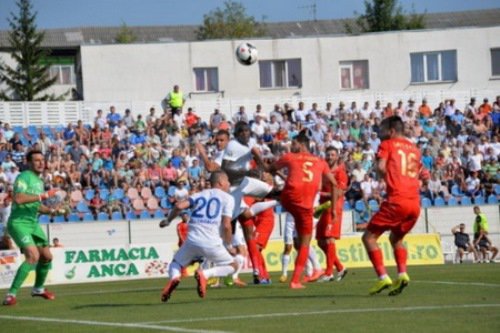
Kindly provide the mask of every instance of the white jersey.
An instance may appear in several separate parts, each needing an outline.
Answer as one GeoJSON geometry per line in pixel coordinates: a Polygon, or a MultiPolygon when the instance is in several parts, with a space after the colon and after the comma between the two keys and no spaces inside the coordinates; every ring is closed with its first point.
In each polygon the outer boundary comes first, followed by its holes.
{"type": "Polygon", "coordinates": [[[240,169],[248,170],[250,166],[250,162],[253,158],[251,151],[251,145],[247,146],[242,144],[236,140],[232,139],[229,143],[226,148],[224,154],[223,159],[228,161],[235,162],[240,169]]]}
{"type": "Polygon", "coordinates": [[[187,241],[197,244],[204,247],[209,247],[224,244],[220,235],[222,216],[232,217],[234,206],[234,200],[231,195],[219,189],[208,189],[201,192],[196,193],[189,197],[191,212],[191,217],[189,223],[187,241]]]}

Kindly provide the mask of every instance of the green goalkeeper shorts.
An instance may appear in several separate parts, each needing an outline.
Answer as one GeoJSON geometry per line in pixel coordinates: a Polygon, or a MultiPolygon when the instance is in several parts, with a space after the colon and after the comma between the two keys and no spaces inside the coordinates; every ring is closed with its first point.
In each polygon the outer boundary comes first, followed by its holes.
{"type": "Polygon", "coordinates": [[[47,237],[39,224],[32,224],[14,223],[16,224],[8,223],[8,232],[10,236],[14,241],[19,248],[22,249],[28,246],[47,247],[49,244],[47,237]]]}

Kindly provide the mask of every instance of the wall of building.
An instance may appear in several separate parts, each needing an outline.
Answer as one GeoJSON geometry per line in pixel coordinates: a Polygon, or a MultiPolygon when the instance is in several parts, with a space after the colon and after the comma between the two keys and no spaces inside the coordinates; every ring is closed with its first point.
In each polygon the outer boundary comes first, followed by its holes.
{"type": "Polygon", "coordinates": [[[341,91],[347,95],[370,92],[401,91],[407,93],[421,93],[445,90],[451,92],[475,89],[482,90],[500,90],[500,80],[491,79],[491,67],[490,48],[500,47],[500,27],[484,28],[465,28],[445,30],[377,33],[358,36],[343,36],[284,39],[260,39],[251,41],[258,48],[260,60],[302,58],[302,87],[286,89],[259,89],[259,65],[243,66],[235,60],[234,51],[240,41],[209,41],[184,43],[81,46],[84,96],[87,101],[160,101],[176,83],[186,94],[194,91],[193,67],[219,67],[219,88],[225,94],[210,93],[192,96],[196,100],[208,100],[229,98],[238,99],[251,98],[255,99],[326,96],[340,92],[339,61],[369,60],[370,89],[366,91],[341,91]],[[439,83],[419,85],[410,85],[410,53],[415,52],[444,51],[442,50],[457,50],[458,81],[453,83],[439,83]]]}

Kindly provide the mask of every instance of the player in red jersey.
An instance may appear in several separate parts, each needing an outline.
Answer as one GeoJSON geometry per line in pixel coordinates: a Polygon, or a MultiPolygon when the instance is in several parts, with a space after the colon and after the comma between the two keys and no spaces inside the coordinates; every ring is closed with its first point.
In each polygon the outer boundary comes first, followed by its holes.
{"type": "MultiPolygon", "coordinates": [[[[188,230],[189,212],[184,210],[181,214],[181,221],[177,224],[176,229],[177,234],[178,238],[178,247],[180,248],[187,238],[188,230]]],[[[186,277],[189,275],[187,271],[187,267],[183,267],[181,270],[181,275],[182,277],[186,277]]]]}
{"type": "Polygon", "coordinates": [[[420,214],[419,183],[419,175],[421,168],[421,154],[417,146],[404,136],[404,124],[399,116],[390,116],[383,120],[380,126],[382,142],[377,153],[377,170],[384,179],[387,185],[387,198],[381,205],[380,209],[371,219],[362,237],[363,242],[373,266],[379,278],[376,284],[368,292],[373,295],[385,289],[390,288],[389,292],[390,296],[398,295],[408,284],[410,280],[406,270],[407,251],[403,244],[403,238],[414,226],[420,214]],[[390,229],[389,237],[393,250],[398,272],[398,279],[393,283],[391,279],[387,274],[383,261],[383,253],[377,244],[377,240],[381,234],[390,229]]]}
{"type": "MultiPolygon", "coordinates": [[[[284,168],[288,169],[285,185],[281,195],[281,205],[295,218],[295,226],[298,236],[298,242],[299,246],[298,253],[295,263],[295,268],[292,279],[290,283],[290,288],[295,289],[305,288],[300,281],[301,275],[305,267],[308,256],[310,242],[312,237],[313,227],[313,206],[315,197],[319,190],[323,177],[332,184],[331,191],[331,196],[333,201],[333,205],[335,205],[336,198],[334,189],[336,184],[334,177],[329,171],[328,166],[325,161],[318,157],[311,154],[309,150],[309,137],[305,129],[293,139],[291,148],[292,152],[286,154],[268,168],[272,173],[284,168]]],[[[335,210],[332,210],[332,217],[335,218],[335,210]]]]}
{"type": "MultiPolygon", "coordinates": [[[[316,227],[316,238],[318,242],[318,246],[322,249],[326,257],[326,267],[324,275],[319,281],[333,281],[333,266],[337,271],[337,281],[342,280],[347,273],[347,269],[345,269],[336,254],[335,239],[340,239],[341,232],[342,214],[344,202],[344,193],[348,186],[348,176],[344,164],[341,160],[337,149],[333,147],[328,147],[325,152],[325,157],[331,172],[335,179],[337,184],[336,189],[336,204],[335,208],[336,214],[336,218],[332,220],[331,206],[323,212],[316,227]]],[[[331,200],[331,183],[325,182],[320,193],[320,205],[331,200]]]]}

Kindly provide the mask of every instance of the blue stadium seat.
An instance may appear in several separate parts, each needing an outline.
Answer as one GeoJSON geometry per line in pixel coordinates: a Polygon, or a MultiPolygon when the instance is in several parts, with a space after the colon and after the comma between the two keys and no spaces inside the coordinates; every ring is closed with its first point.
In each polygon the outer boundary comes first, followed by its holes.
{"type": "Polygon", "coordinates": [[[86,213],[85,212],[82,218],[83,221],[95,221],[95,219],[93,215],[89,212],[86,213]]]}
{"type": "Polygon", "coordinates": [[[445,206],[445,201],[442,197],[438,196],[434,201],[434,206],[439,206],[437,207],[445,206]]]}
{"type": "Polygon", "coordinates": [[[140,214],[139,218],[142,219],[151,219],[151,215],[147,210],[143,210],[140,214]]]}
{"type": "Polygon", "coordinates": [[[451,190],[451,194],[456,197],[461,197],[465,194],[463,193],[462,193],[458,185],[454,184],[456,185],[453,185],[451,190]]]}
{"type": "Polygon", "coordinates": [[[170,209],[172,208],[172,204],[168,199],[168,197],[165,197],[161,199],[160,203],[160,207],[162,207],[164,209],[170,209]]]}
{"type": "Polygon", "coordinates": [[[449,198],[447,204],[448,202],[448,206],[454,206],[458,205],[458,203],[457,199],[453,196],[449,198]]]}
{"type": "Polygon", "coordinates": [[[344,201],[343,208],[343,210],[350,210],[352,209],[348,201],[344,201]]]}
{"type": "Polygon", "coordinates": [[[474,198],[474,204],[479,205],[484,205],[485,203],[485,198],[482,196],[478,196],[474,198]]]}
{"type": "Polygon", "coordinates": [[[110,193],[108,189],[106,188],[101,188],[99,194],[101,199],[105,201],[107,201],[109,197],[110,193]]]}
{"type": "Polygon", "coordinates": [[[500,184],[495,184],[494,186],[494,190],[497,195],[500,195],[500,184]]]}
{"type": "Polygon", "coordinates": [[[39,216],[38,220],[40,224],[46,224],[50,223],[50,217],[47,215],[43,214],[39,216]]]}
{"type": "Polygon", "coordinates": [[[53,222],[56,223],[60,223],[65,222],[65,217],[62,215],[56,215],[55,217],[54,215],[53,222]]]}
{"type": "Polygon", "coordinates": [[[115,188],[117,189],[113,190],[111,196],[113,200],[122,200],[125,196],[124,190],[121,188],[115,188]]]}
{"type": "Polygon", "coordinates": [[[377,212],[379,209],[379,205],[377,201],[373,199],[371,200],[369,200],[368,205],[371,211],[373,212],[377,212]]]}
{"type": "Polygon", "coordinates": [[[97,218],[98,221],[109,221],[109,215],[107,213],[103,212],[99,212],[97,218]]]}
{"type": "Polygon", "coordinates": [[[365,204],[363,200],[359,200],[355,202],[355,207],[354,207],[356,211],[361,212],[366,210],[366,208],[365,204]]]}
{"type": "Polygon", "coordinates": [[[432,203],[431,200],[425,197],[424,197],[422,198],[421,199],[421,205],[424,209],[425,208],[431,207],[432,203]]]}
{"type": "Polygon", "coordinates": [[[137,220],[138,218],[136,214],[132,211],[130,211],[126,213],[126,219],[129,220],[137,220]]]}
{"type": "Polygon", "coordinates": [[[80,201],[77,205],[76,208],[79,213],[88,213],[90,212],[89,208],[85,202],[84,201],[80,201]]]}
{"type": "Polygon", "coordinates": [[[71,213],[68,217],[68,221],[71,222],[80,222],[80,218],[78,214],[74,213],[71,213]]]}
{"type": "Polygon", "coordinates": [[[114,220],[123,220],[123,216],[122,216],[121,212],[116,211],[112,213],[111,219],[114,220]]]}
{"type": "Polygon", "coordinates": [[[165,189],[161,186],[159,186],[155,188],[154,195],[156,198],[160,199],[160,200],[166,196],[166,194],[165,189]]]}
{"type": "Polygon", "coordinates": [[[24,130],[22,126],[16,125],[18,126],[12,126],[12,128],[13,132],[21,134],[23,131],[24,130]]]}
{"type": "Polygon", "coordinates": [[[156,218],[163,219],[165,216],[164,212],[160,209],[159,209],[157,210],[156,210],[154,214],[154,218],[156,218]]]}
{"type": "Polygon", "coordinates": [[[461,200],[461,205],[472,205],[472,203],[471,198],[467,196],[463,196],[461,200]]]}
{"type": "Polygon", "coordinates": [[[92,200],[94,198],[95,194],[95,193],[94,189],[89,189],[85,191],[85,199],[88,201],[92,200]]]}
{"type": "Polygon", "coordinates": [[[498,204],[498,200],[496,195],[492,194],[488,196],[488,198],[487,203],[490,204],[498,204]]]}

